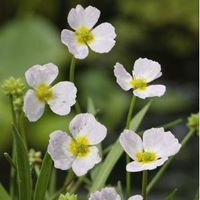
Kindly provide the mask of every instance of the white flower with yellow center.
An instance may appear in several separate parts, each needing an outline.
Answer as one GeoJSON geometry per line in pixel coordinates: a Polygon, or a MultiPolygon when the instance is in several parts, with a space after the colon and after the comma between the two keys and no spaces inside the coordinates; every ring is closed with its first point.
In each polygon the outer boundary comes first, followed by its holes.
{"type": "Polygon", "coordinates": [[[48,152],[54,162],[54,167],[63,170],[67,170],[71,168],[77,176],[82,176],[86,174],[90,169],[94,167],[94,165],[100,162],[101,160],[98,149],[95,145],[99,143],[105,138],[107,133],[107,129],[103,125],[96,121],[95,117],[91,114],[86,113],[82,114],[79,114],[74,117],[70,123],[69,128],[71,134],[69,135],[62,131],[58,130],[51,133],[48,148],[48,152]]]}
{"type": "Polygon", "coordinates": [[[68,48],[70,53],[74,55],[74,57],[78,59],[82,59],[86,58],[89,52],[88,46],[89,48],[98,53],[106,53],[110,51],[113,47],[115,44],[115,40],[116,35],[114,27],[109,23],[103,23],[99,25],[93,29],[94,26],[97,22],[100,16],[100,12],[97,8],[90,6],[89,6],[84,9],[81,5],[77,5],[76,8],[72,8],[69,13],[68,16],[68,22],[70,26],[74,31],[71,31],[66,29],[62,30],[61,35],[61,39],[63,44],[65,44],[68,48]]]}
{"type": "Polygon", "coordinates": [[[53,86],[49,85],[54,81],[58,74],[58,69],[56,65],[51,63],[43,65],[35,65],[28,69],[25,74],[26,79],[29,86],[34,89],[29,89],[25,95],[23,109],[28,119],[33,122],[38,120],[44,112],[45,104],[49,104],[50,107],[53,112],[59,115],[66,115],[71,111],[71,106],[75,104],[77,90],[75,86],[72,82],[65,81],[57,83],[57,84],[53,86]]]}
{"type": "Polygon", "coordinates": [[[175,155],[179,150],[181,146],[181,145],[178,141],[170,131],[165,132],[163,128],[152,128],[150,129],[145,131],[143,135],[143,139],[133,131],[129,130],[125,130],[120,136],[119,140],[121,145],[125,151],[134,161],[126,165],[126,170],[130,172],[136,172],[146,170],[152,170],[162,165],[171,156],[175,155]]]}
{"type": "Polygon", "coordinates": [[[138,97],[144,99],[148,97],[153,97],[158,96],[158,97],[162,96],[165,92],[167,88],[163,85],[148,85],[149,83],[150,82],[158,78],[162,75],[161,71],[161,67],[159,63],[148,59],[146,58],[140,58],[135,61],[132,73],[132,77],[119,62],[114,67],[114,74],[117,80],[117,82],[123,90],[127,91],[131,89],[133,89],[133,94],[138,97]]]}
{"type": "MultiPolygon", "coordinates": [[[[96,191],[96,192],[91,194],[89,198],[89,200],[121,200],[121,199],[120,195],[116,192],[115,188],[111,187],[107,187],[100,190],[101,191],[96,191]]],[[[142,196],[140,195],[136,195],[131,197],[127,200],[143,200],[142,196]]]]}

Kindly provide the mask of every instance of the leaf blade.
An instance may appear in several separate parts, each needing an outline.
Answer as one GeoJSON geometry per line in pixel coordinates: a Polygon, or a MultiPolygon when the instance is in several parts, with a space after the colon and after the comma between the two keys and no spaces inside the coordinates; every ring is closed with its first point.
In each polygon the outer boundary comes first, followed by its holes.
{"type": "Polygon", "coordinates": [[[22,200],[31,200],[32,194],[32,181],[30,169],[28,156],[28,152],[26,147],[24,144],[23,140],[16,127],[13,126],[13,132],[12,130],[14,140],[16,147],[16,162],[18,179],[19,193],[19,199],[22,200]]]}
{"type": "MultiPolygon", "coordinates": [[[[105,183],[113,168],[121,156],[123,152],[123,150],[118,140],[117,140],[111,149],[106,158],[104,162],[102,163],[98,173],[96,176],[96,179],[95,179],[91,188],[91,192],[94,192],[103,187],[105,183]]],[[[132,123],[132,129],[137,130],[143,119],[150,106],[152,101],[150,101],[139,111],[131,121],[132,123]]]]}
{"type": "Polygon", "coordinates": [[[36,183],[36,186],[34,194],[34,200],[43,200],[45,199],[45,195],[48,185],[48,184],[50,177],[52,166],[52,161],[50,156],[47,151],[46,153],[42,164],[42,165],[41,169],[40,174],[36,183]]]}
{"type": "Polygon", "coordinates": [[[0,184],[0,199],[5,200],[11,200],[11,199],[4,187],[3,188],[2,184],[0,184]]]}

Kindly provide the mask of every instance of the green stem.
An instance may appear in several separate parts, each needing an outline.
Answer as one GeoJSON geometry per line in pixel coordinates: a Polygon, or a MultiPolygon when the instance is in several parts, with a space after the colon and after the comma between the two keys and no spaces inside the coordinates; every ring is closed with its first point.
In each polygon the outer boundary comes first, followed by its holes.
{"type": "Polygon", "coordinates": [[[76,60],[74,56],[73,56],[71,60],[70,68],[69,79],[70,81],[74,83],[74,79],[75,69],[76,60]]]}
{"type": "MultiPolygon", "coordinates": [[[[15,200],[18,193],[17,179],[17,175],[16,170],[12,167],[11,166],[10,177],[10,193],[13,200],[15,200]]],[[[12,119],[14,126],[17,126],[17,119],[16,114],[14,110],[13,100],[13,96],[12,95],[8,96],[10,97],[10,102],[12,117],[12,119]]],[[[12,159],[15,164],[15,159],[16,155],[15,144],[13,140],[12,147],[12,159]]]]}
{"type": "Polygon", "coordinates": [[[75,193],[80,186],[84,180],[84,176],[83,176],[79,178],[73,187],[70,191],[70,193],[75,193]]]}
{"type": "MultiPolygon", "coordinates": [[[[75,83],[75,70],[76,58],[73,56],[71,60],[70,69],[69,76],[69,80],[74,83],[75,83]]],[[[76,113],[80,113],[81,111],[80,105],[79,104],[77,100],[75,106],[76,113]]]]}
{"type": "Polygon", "coordinates": [[[143,200],[147,200],[147,188],[148,176],[148,172],[146,169],[144,172],[143,170],[142,184],[142,192],[143,200]]]}
{"type": "Polygon", "coordinates": [[[11,110],[13,123],[16,127],[17,123],[17,119],[16,114],[14,110],[13,100],[13,96],[11,94],[10,96],[10,100],[11,110]]]}
{"type": "MultiPolygon", "coordinates": [[[[135,102],[136,99],[134,95],[133,94],[131,101],[127,117],[126,125],[126,129],[128,129],[129,128],[130,122],[132,118],[134,108],[135,102]]],[[[131,174],[130,172],[126,172],[126,193],[127,199],[130,195],[131,191],[131,174]]],[[[130,161],[130,159],[128,155],[126,155],[126,163],[127,165],[130,161]]]]}
{"type": "Polygon", "coordinates": [[[133,94],[131,101],[128,113],[126,124],[126,128],[128,129],[129,128],[130,122],[132,118],[133,111],[135,103],[136,98],[135,97],[133,94]]]}
{"type": "Polygon", "coordinates": [[[168,129],[182,122],[183,121],[180,117],[179,119],[174,120],[168,123],[161,126],[159,127],[162,127],[166,129],[168,129]]]}
{"type": "MultiPolygon", "coordinates": [[[[148,194],[154,186],[163,175],[166,170],[173,160],[174,160],[175,156],[174,156],[169,159],[168,160],[160,169],[156,174],[149,184],[148,183],[147,192],[148,194]]],[[[181,149],[185,146],[192,136],[194,134],[195,130],[191,129],[186,135],[182,141],[181,143],[182,147],[181,149]]]]}

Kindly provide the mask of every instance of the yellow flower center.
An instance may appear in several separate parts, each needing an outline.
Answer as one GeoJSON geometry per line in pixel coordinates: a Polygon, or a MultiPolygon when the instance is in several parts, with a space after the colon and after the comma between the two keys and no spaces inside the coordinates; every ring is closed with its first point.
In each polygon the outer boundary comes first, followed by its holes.
{"type": "Polygon", "coordinates": [[[46,102],[50,100],[53,96],[52,88],[48,85],[44,83],[42,83],[38,85],[35,89],[36,96],[37,96],[40,101],[42,101],[46,102]]]}
{"type": "Polygon", "coordinates": [[[75,156],[79,157],[83,157],[88,156],[86,155],[90,152],[89,143],[88,139],[84,136],[79,136],[77,137],[69,143],[68,150],[75,156]]]}
{"type": "Polygon", "coordinates": [[[155,153],[153,152],[137,152],[135,155],[136,159],[138,162],[147,163],[157,160],[155,159],[157,158],[155,153]]]}
{"type": "Polygon", "coordinates": [[[146,80],[141,78],[142,79],[132,79],[129,83],[133,89],[145,90],[147,86],[147,81],[146,80]]]}
{"type": "Polygon", "coordinates": [[[79,44],[87,44],[91,43],[94,39],[94,35],[92,34],[91,30],[83,26],[80,27],[76,30],[75,35],[76,39],[79,44]]]}

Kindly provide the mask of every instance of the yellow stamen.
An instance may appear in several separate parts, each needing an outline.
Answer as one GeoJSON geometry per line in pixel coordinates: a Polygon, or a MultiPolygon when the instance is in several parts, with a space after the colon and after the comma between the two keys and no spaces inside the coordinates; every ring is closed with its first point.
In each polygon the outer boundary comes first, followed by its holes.
{"type": "Polygon", "coordinates": [[[142,79],[132,79],[129,83],[133,89],[145,90],[147,86],[147,81],[146,80],[141,78],[142,79]]]}
{"type": "Polygon", "coordinates": [[[90,30],[90,29],[87,28],[83,26],[80,27],[76,30],[75,35],[77,42],[81,44],[87,44],[91,43],[94,39],[94,36],[90,30]]]}
{"type": "Polygon", "coordinates": [[[42,101],[46,102],[50,100],[53,96],[52,88],[48,85],[44,83],[42,83],[38,85],[35,89],[35,93],[39,100],[42,101]]]}
{"type": "Polygon", "coordinates": [[[152,152],[137,152],[135,155],[136,159],[138,162],[147,163],[151,162],[156,160],[157,156],[156,158],[156,153],[152,152]]]}
{"type": "Polygon", "coordinates": [[[83,157],[88,156],[86,155],[90,152],[89,143],[88,139],[84,136],[79,136],[77,137],[69,143],[68,150],[75,156],[79,157],[83,157]]]}

